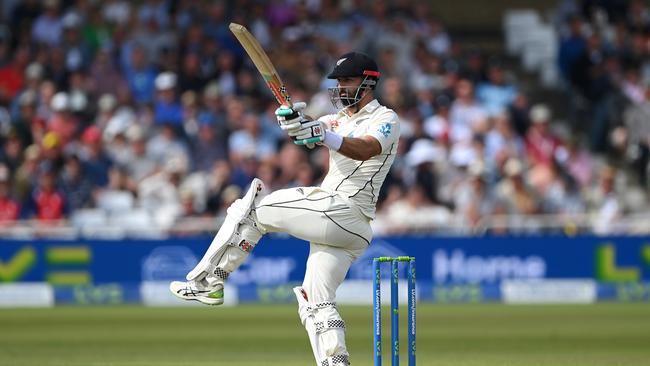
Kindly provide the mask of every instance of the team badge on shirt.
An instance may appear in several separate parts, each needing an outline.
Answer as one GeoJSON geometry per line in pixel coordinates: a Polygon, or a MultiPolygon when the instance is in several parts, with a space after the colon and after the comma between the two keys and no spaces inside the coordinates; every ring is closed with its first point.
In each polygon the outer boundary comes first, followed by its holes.
{"type": "Polygon", "coordinates": [[[385,124],[379,127],[378,132],[380,133],[386,138],[390,135],[392,126],[388,123],[385,123],[385,124]]]}

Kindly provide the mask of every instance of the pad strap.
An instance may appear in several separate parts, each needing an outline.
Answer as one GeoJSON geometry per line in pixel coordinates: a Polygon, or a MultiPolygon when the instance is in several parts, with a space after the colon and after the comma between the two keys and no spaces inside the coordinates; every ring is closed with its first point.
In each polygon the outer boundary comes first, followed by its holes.
{"type": "Polygon", "coordinates": [[[323,309],[326,308],[331,308],[329,307],[336,309],[336,303],[327,301],[325,302],[316,303],[308,305],[305,307],[305,311],[312,313],[317,310],[323,309]]]}
{"type": "Polygon", "coordinates": [[[327,321],[323,321],[315,322],[314,324],[316,332],[317,333],[321,333],[327,330],[332,329],[341,329],[345,330],[345,322],[341,319],[328,319],[327,321]]]}

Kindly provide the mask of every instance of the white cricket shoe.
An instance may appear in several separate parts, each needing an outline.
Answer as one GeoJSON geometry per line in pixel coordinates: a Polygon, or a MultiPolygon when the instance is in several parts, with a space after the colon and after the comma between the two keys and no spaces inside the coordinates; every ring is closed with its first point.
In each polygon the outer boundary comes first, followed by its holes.
{"type": "Polygon", "coordinates": [[[170,291],[176,296],[185,300],[194,300],[209,305],[221,305],[224,301],[224,293],[222,284],[218,284],[213,287],[205,286],[194,281],[174,281],[170,283],[170,291]]]}

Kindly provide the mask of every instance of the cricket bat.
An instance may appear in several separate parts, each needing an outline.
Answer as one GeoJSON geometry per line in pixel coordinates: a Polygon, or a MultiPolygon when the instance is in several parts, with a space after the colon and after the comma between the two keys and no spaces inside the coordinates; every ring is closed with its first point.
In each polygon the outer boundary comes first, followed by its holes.
{"type": "Polygon", "coordinates": [[[291,108],[292,106],[291,98],[274,66],[268,56],[254,36],[248,31],[246,27],[236,23],[230,23],[229,28],[242,46],[260,73],[279,104],[287,106],[291,108]]]}
{"type": "MultiPolygon", "coordinates": [[[[292,108],[293,104],[290,96],[286,88],[274,66],[268,56],[254,36],[248,31],[246,27],[236,23],[230,23],[229,28],[242,46],[256,67],[258,71],[263,77],[267,85],[273,94],[279,104],[292,108]]],[[[304,144],[310,149],[314,147],[313,143],[319,140],[312,138],[304,141],[304,144]]]]}

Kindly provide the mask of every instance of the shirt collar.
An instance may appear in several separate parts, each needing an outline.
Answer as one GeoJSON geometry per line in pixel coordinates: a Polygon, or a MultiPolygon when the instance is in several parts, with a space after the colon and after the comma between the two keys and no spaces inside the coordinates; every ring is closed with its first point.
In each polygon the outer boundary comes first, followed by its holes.
{"type": "Polygon", "coordinates": [[[339,113],[340,115],[347,116],[350,118],[364,114],[369,114],[375,111],[380,105],[376,98],[372,100],[372,101],[367,104],[360,110],[356,113],[351,116],[348,116],[342,109],[339,113]]]}

